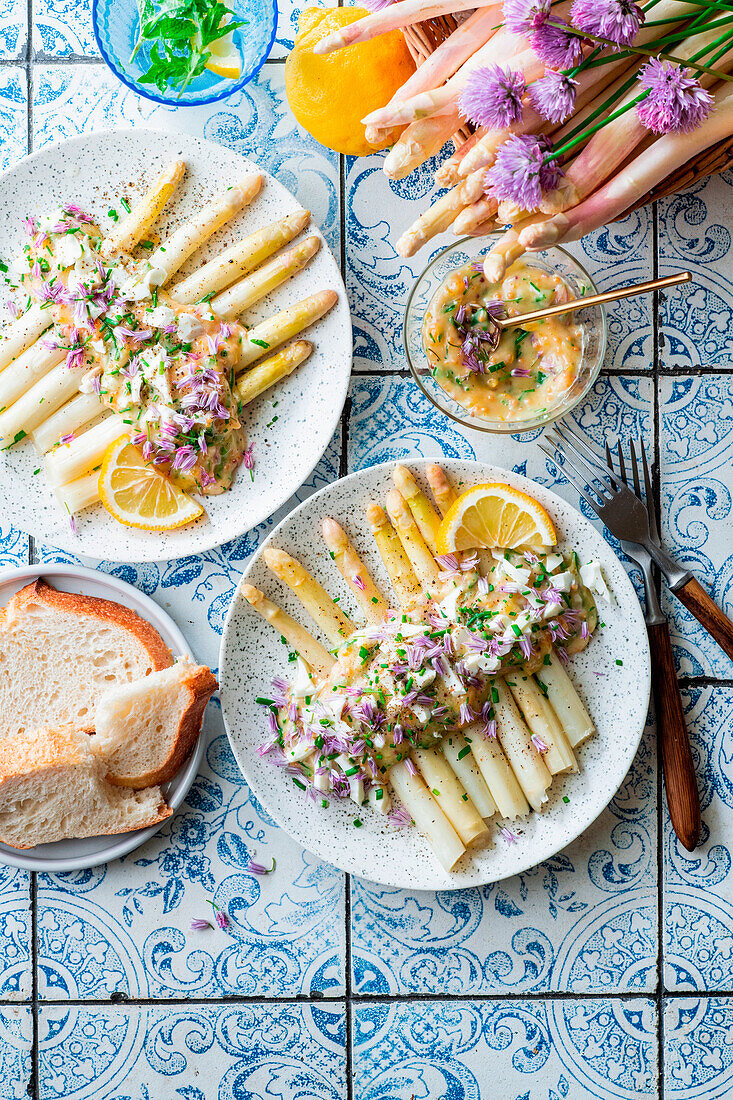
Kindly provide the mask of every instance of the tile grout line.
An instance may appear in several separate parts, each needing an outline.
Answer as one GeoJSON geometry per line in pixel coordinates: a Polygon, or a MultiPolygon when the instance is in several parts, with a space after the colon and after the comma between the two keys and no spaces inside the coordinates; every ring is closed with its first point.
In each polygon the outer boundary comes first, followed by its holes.
{"type": "MultiPolygon", "coordinates": [[[[664,824],[663,805],[664,794],[662,776],[661,756],[657,741],[656,752],[657,773],[656,780],[657,804],[656,808],[657,830],[656,860],[657,878],[657,989],[656,993],[657,1019],[656,1023],[657,1055],[658,1100],[664,1100],[664,956],[663,937],[664,931],[663,908],[663,828],[664,824]]],[[[659,332],[660,310],[661,304],[659,291],[654,291],[652,304],[653,342],[653,395],[654,453],[655,477],[653,483],[653,495],[652,506],[655,510],[661,527],[661,467],[659,387],[660,347],[659,332]]],[[[657,279],[659,271],[659,224],[657,203],[652,204],[652,229],[653,235],[652,278],[657,279]]],[[[655,568],[654,581],[659,597],[661,590],[661,577],[655,568]]]]}

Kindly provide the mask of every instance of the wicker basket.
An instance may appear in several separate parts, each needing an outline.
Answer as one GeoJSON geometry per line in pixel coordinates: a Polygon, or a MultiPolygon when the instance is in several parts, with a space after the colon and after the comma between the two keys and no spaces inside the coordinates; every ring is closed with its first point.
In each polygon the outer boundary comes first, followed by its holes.
{"type": "MultiPolygon", "coordinates": [[[[733,164],[733,135],[697,154],[685,164],[678,168],[626,211],[617,220],[655,200],[678,192],[707,176],[722,172],[733,164]]],[[[459,24],[451,14],[407,27],[403,32],[409,49],[417,65],[422,64],[459,24]]],[[[455,134],[455,140],[464,141],[473,129],[468,125],[455,134]]]]}

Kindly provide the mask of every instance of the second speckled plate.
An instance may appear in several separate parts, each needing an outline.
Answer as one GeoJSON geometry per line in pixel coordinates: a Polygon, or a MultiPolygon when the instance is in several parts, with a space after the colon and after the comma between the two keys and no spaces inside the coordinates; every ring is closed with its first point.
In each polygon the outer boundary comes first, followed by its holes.
{"type": "MultiPolygon", "coordinates": [[[[504,481],[534,496],[548,510],[557,529],[561,549],[577,548],[582,561],[599,560],[614,601],[599,605],[603,624],[585,651],[572,660],[571,673],[596,724],[598,733],[578,750],[580,773],[553,779],[548,809],[512,826],[518,839],[509,845],[499,836],[494,847],[464,857],[455,873],[444,872],[415,828],[396,831],[368,807],[359,812],[353,803],[334,800],[326,810],[305,797],[283,770],[260,758],[257,749],[265,738],[265,715],[255,698],[269,693],[272,676],[289,674],[286,653],[278,635],[264,624],[241,596],[235,597],[226,620],[220,660],[221,693],[224,718],[232,748],[249,785],[271,815],[301,845],[345,871],[393,887],[440,890],[486,884],[521,872],[554,855],[575,839],[598,817],[619,788],[634,758],[644,727],[650,693],[650,664],[646,627],[635,591],[617,556],[592,524],[566,502],[542,486],[512,472],[478,462],[438,459],[455,485],[465,488],[483,482],[504,481]],[[363,826],[353,827],[357,812],[363,826]]],[[[243,578],[261,589],[305,625],[310,626],[295,597],[275,581],[262,560],[262,549],[271,543],[299,558],[356,619],[362,621],[320,538],[320,521],[325,515],[341,520],[370,571],[386,593],[391,589],[365,518],[364,505],[371,498],[382,502],[392,482],[393,461],[355,473],[314,494],[277,527],[252,560],[243,578]]],[[[425,460],[409,465],[421,479],[425,460]]]]}

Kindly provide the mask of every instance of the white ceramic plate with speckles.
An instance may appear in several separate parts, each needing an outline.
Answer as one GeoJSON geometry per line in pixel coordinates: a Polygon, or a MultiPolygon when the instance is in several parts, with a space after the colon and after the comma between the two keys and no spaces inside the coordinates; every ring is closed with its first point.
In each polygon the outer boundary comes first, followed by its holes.
{"type": "MultiPolygon", "coordinates": [[[[352,342],[350,314],[340,270],[317,226],[311,223],[308,231],[321,237],[322,247],[306,269],[245,315],[246,323],[254,323],[320,290],[335,289],[340,299],[330,313],[306,333],[316,346],[309,360],[251,405],[243,418],[247,437],[254,445],[254,482],[242,467],[230,492],[204,499],[206,515],[191,525],[162,535],[133,530],[117,523],[97,504],[76,516],[76,535],[41,473],[33,474],[41,464],[32,443],[26,440],[0,455],[0,492],[5,520],[48,544],[76,553],[120,562],[168,560],[206,551],[236,537],[265,520],[303,484],[322,457],[338,423],[351,374],[352,342]]],[[[6,261],[22,249],[24,216],[48,212],[64,201],[74,201],[105,225],[109,208],[119,207],[121,196],[133,203],[162,169],[177,157],[186,161],[186,175],[171,204],[154,227],[163,238],[218,191],[259,170],[266,179],[254,202],[223,228],[180,270],[183,276],[244,235],[301,208],[295,197],[263,168],[222,146],[188,135],[137,129],[89,134],[43,148],[0,175],[0,257],[6,261]]]]}
{"type": "MultiPolygon", "coordinates": [[[[175,656],[186,656],[196,659],[185,638],[173,620],[151,599],[123,580],[93,569],[62,565],[49,565],[1,570],[0,575],[0,607],[4,607],[21,588],[40,577],[59,590],[115,601],[133,610],[156,629],[175,656]]],[[[157,833],[164,823],[145,829],[118,835],[68,839],[21,850],[0,843],[0,864],[42,873],[58,873],[90,869],[121,857],[135,850],[157,833]]],[[[181,806],[199,771],[205,750],[206,736],[202,734],[192,752],[179,771],[162,789],[168,803],[174,811],[181,806]]]]}
{"type": "MultiPolygon", "coordinates": [[[[255,698],[269,694],[273,676],[289,674],[285,647],[239,594],[235,597],[226,620],[220,658],[220,676],[224,720],[233,751],[249,785],[270,814],[299,843],[323,859],[355,875],[393,887],[438,890],[483,885],[521,872],[554,855],[575,839],[601,814],[625,778],[639,745],[647,713],[650,688],[650,662],[646,628],[636,593],[621,563],[603,537],[575,508],[542,486],[512,472],[478,462],[438,459],[453,483],[464,488],[483,482],[504,481],[534,496],[550,513],[563,549],[576,548],[582,561],[599,560],[612,596],[611,604],[598,603],[603,624],[585,651],[573,659],[570,672],[596,724],[598,733],[578,749],[580,773],[554,779],[547,810],[510,825],[518,839],[507,844],[492,821],[494,847],[464,856],[456,871],[444,872],[415,828],[395,830],[376,812],[334,799],[326,810],[306,797],[283,771],[259,757],[257,750],[265,738],[265,713],[255,698]],[[363,824],[354,828],[356,816],[363,824]]],[[[357,620],[362,621],[320,538],[320,519],[329,515],[342,522],[370,571],[386,593],[391,589],[364,516],[364,505],[370,499],[383,501],[391,485],[392,461],[355,473],[321,490],[292,512],[260,547],[242,578],[259,588],[310,628],[295,598],[279,584],[263,564],[262,551],[270,542],[299,558],[357,620]]],[[[408,463],[426,489],[424,461],[408,463]]]]}

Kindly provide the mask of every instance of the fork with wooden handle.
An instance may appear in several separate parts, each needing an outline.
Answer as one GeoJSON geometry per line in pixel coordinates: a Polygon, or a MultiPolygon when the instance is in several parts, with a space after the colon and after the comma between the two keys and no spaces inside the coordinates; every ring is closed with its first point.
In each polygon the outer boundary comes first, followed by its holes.
{"type": "MultiPolygon", "coordinates": [[[[728,631],[729,640],[733,642],[733,626],[699,585],[660,545],[653,512],[640,498],[639,474],[634,461],[636,494],[616,476],[614,468],[564,425],[546,434],[539,448],[557,463],[566,478],[602,520],[612,534],[621,540],[625,550],[641,564],[649,557],[659,565],[676,595],[689,590],[690,583],[694,583],[701,594],[701,607],[711,606],[726,628],[718,633],[709,627],[703,617],[690,608],[732,657],[733,646],[729,649],[722,643],[728,631]]],[[[698,845],[701,827],[699,800],[692,756],[680,698],[667,625],[657,606],[658,615],[648,622],[664,775],[670,816],[677,835],[684,846],[691,851],[698,845]]],[[[651,481],[643,444],[640,448],[643,461],[647,500],[651,499],[651,481]]],[[[651,601],[656,603],[653,587],[648,585],[651,601]]]]}

